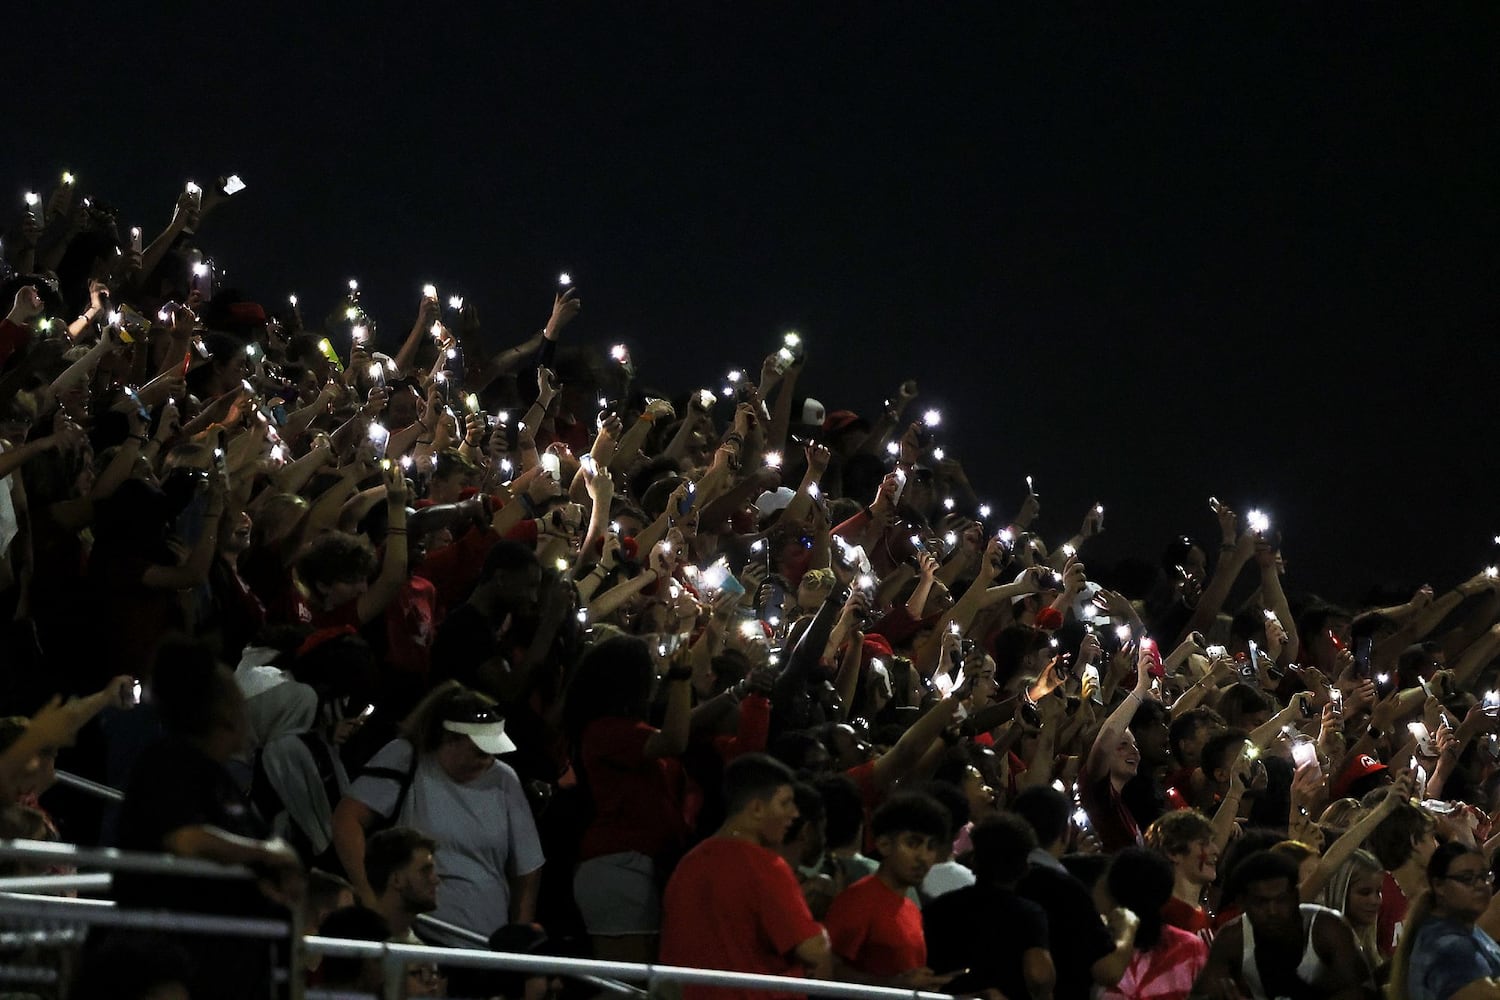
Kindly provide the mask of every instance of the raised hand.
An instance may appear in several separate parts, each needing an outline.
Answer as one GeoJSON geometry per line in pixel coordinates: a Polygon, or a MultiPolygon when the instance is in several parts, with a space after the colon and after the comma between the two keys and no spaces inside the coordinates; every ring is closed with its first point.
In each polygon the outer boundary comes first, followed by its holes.
{"type": "Polygon", "coordinates": [[[555,340],[562,329],[576,317],[581,308],[581,301],[578,297],[576,288],[570,287],[556,294],[552,310],[544,330],[544,335],[547,339],[555,340]]]}

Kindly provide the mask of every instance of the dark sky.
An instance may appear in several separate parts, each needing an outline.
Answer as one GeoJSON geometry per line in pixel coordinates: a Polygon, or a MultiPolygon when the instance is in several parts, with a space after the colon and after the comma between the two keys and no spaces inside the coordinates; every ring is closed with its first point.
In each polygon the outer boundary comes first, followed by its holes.
{"type": "Polygon", "coordinates": [[[627,339],[641,367],[675,390],[757,362],[794,325],[811,345],[805,389],[831,405],[870,412],[908,374],[956,425],[947,443],[1001,510],[1011,511],[1034,474],[1051,534],[1069,532],[1096,496],[1110,509],[1094,560],[1151,554],[1179,529],[1214,537],[1206,496],[1269,510],[1284,532],[1291,586],[1354,598],[1374,579],[1447,586],[1494,559],[1491,339],[1496,328],[1500,6],[1195,4],[1125,15],[1060,4],[540,4],[408,5],[400,17],[341,16],[315,4],[252,12],[169,3],[42,14],[23,59],[7,59],[12,96],[0,181],[18,193],[70,168],[133,222],[160,226],[183,180],[238,170],[252,187],[206,226],[202,241],[239,284],[269,303],[294,290],[319,315],[355,274],[388,339],[407,325],[424,279],[477,301],[493,343],[525,335],[543,322],[558,269],[573,273],[587,304],[570,337],[602,343],[627,339]]]}

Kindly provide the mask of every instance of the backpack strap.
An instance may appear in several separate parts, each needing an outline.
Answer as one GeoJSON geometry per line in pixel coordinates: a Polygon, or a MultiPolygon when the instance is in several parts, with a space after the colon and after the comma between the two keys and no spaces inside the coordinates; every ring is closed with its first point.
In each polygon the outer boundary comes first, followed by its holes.
{"type": "Polygon", "coordinates": [[[378,828],[383,829],[396,824],[414,780],[418,762],[418,752],[414,746],[409,764],[404,770],[386,767],[364,767],[360,775],[395,781],[398,786],[398,794],[390,816],[385,818],[378,828]]]}

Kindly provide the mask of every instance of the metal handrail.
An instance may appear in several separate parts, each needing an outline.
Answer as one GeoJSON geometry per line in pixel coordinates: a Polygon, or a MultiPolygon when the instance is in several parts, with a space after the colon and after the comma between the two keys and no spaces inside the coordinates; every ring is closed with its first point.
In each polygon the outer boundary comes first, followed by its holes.
{"type": "Polygon", "coordinates": [[[44,864],[174,876],[243,880],[257,877],[245,866],[219,864],[211,861],[177,857],[172,855],[118,850],[113,848],[88,848],[65,843],[17,839],[13,840],[0,840],[0,858],[36,861],[44,864]]]}
{"type": "MultiPolygon", "coordinates": [[[[421,914],[416,917],[417,924],[431,930],[447,934],[461,940],[465,940],[484,948],[488,949],[488,939],[482,934],[437,918],[427,914],[421,914]]],[[[647,995],[647,991],[616,980],[593,976],[580,975],[573,977],[611,993],[638,997],[647,995]]]]}
{"type": "Polygon", "coordinates": [[[92,873],[86,874],[52,875],[0,877],[0,893],[28,893],[51,894],[71,892],[106,892],[112,887],[113,879],[111,873],[92,873]]]}
{"type": "Polygon", "coordinates": [[[54,772],[58,782],[97,798],[116,803],[123,802],[125,796],[123,791],[114,787],[91,780],[64,770],[59,769],[54,772]]]}
{"type": "Polygon", "coordinates": [[[438,962],[451,966],[493,969],[542,975],[594,975],[656,983],[665,982],[798,993],[813,996],[853,997],[868,1000],[953,1000],[950,994],[884,987],[865,986],[843,982],[671,966],[491,952],[309,936],[304,941],[308,953],[380,960],[385,967],[386,997],[393,1000],[401,996],[404,966],[412,962],[438,962]]]}

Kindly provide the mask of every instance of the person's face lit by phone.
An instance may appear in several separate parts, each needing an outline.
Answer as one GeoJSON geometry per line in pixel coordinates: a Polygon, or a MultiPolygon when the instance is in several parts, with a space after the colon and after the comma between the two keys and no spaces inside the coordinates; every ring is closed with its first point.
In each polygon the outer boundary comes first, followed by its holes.
{"type": "Polygon", "coordinates": [[[418,419],[420,402],[415,391],[408,386],[404,385],[399,387],[389,386],[390,394],[387,404],[387,409],[389,426],[393,428],[403,428],[409,426],[418,419]]]}

